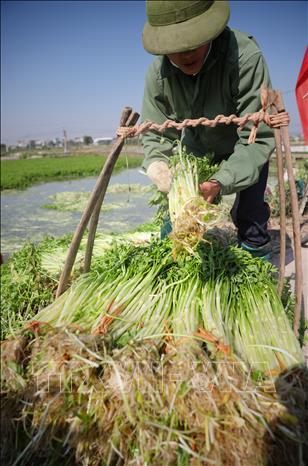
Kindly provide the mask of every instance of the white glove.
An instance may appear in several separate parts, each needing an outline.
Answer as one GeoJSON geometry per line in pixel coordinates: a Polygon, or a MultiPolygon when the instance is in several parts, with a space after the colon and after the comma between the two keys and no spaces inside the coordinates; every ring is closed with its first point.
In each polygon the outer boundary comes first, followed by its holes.
{"type": "Polygon", "coordinates": [[[165,162],[161,161],[156,161],[151,163],[147,170],[146,174],[157,187],[158,190],[162,192],[167,193],[170,191],[172,178],[170,170],[168,166],[165,162]]]}

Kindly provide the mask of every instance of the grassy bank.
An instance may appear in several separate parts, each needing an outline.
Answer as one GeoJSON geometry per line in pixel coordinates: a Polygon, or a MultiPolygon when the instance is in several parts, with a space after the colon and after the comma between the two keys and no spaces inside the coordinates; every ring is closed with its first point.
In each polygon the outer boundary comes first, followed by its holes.
{"type": "MultiPolygon", "coordinates": [[[[62,157],[47,157],[35,159],[5,160],[1,162],[1,190],[8,189],[22,189],[39,182],[49,181],[63,179],[69,179],[87,176],[95,176],[99,174],[108,155],[99,155],[70,156],[62,157]]],[[[124,168],[132,168],[140,166],[142,161],[142,155],[136,155],[122,154],[116,164],[115,171],[118,171],[124,168]]]]}

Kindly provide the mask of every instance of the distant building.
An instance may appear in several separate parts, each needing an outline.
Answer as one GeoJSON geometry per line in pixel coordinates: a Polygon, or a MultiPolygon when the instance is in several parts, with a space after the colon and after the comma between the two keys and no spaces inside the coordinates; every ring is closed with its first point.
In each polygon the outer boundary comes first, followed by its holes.
{"type": "Polygon", "coordinates": [[[34,144],[36,148],[41,148],[45,145],[45,141],[41,140],[36,140],[35,139],[34,144]]]}
{"type": "Polygon", "coordinates": [[[75,137],[73,140],[75,144],[83,144],[83,137],[75,137]]]}
{"type": "Polygon", "coordinates": [[[292,153],[300,153],[304,154],[308,156],[308,145],[291,145],[290,148],[292,153]]]}
{"type": "Polygon", "coordinates": [[[28,146],[28,142],[24,140],[19,140],[16,145],[17,148],[26,148],[28,146]]]}
{"type": "Polygon", "coordinates": [[[96,137],[98,138],[93,138],[93,144],[95,145],[99,145],[110,144],[113,140],[113,138],[109,137],[96,137]]]}
{"type": "Polygon", "coordinates": [[[56,144],[55,140],[48,140],[46,143],[47,147],[52,148],[56,146],[56,144]]]}

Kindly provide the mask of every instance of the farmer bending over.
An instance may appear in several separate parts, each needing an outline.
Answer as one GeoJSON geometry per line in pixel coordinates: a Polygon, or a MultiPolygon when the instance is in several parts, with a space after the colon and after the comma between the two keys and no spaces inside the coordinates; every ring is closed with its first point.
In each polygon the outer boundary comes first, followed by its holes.
{"type": "MultiPolygon", "coordinates": [[[[230,13],[228,1],[187,0],[171,1],[146,0],[147,20],[143,32],[143,45],[148,52],[157,56],[148,69],[146,77],[141,119],[161,124],[167,119],[179,122],[187,118],[192,119],[203,117],[214,119],[218,114],[239,116],[261,110],[260,91],[262,84],[270,88],[270,80],[267,66],[258,45],[251,35],[227,27],[230,13]]],[[[214,154],[214,163],[224,161],[213,178],[199,186],[204,198],[211,203],[219,193],[224,195],[236,193],[236,199],[230,214],[238,231],[239,245],[255,256],[268,257],[270,250],[270,237],[267,228],[270,211],[264,197],[268,174],[268,160],[274,148],[273,132],[263,122],[259,127],[255,143],[247,145],[250,129],[246,126],[240,133],[236,125],[219,124],[215,127],[187,127],[182,132],[169,128],[163,133],[164,143],[158,133],[150,132],[142,136],[145,157],[143,167],[149,177],[161,192],[168,193],[172,177],[168,166],[175,140],[180,139],[189,153],[199,156],[209,153],[214,154]]]]}

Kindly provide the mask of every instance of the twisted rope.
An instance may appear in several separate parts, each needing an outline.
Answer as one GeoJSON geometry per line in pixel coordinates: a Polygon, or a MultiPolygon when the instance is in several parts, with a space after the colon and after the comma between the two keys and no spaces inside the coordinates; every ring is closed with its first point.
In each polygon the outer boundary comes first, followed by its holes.
{"type": "Polygon", "coordinates": [[[271,128],[279,128],[283,126],[288,126],[290,122],[289,114],[284,111],[271,116],[267,111],[268,105],[268,90],[262,87],[261,92],[261,103],[262,107],[260,111],[253,113],[248,113],[240,117],[234,114],[228,116],[218,115],[213,119],[211,120],[205,117],[201,117],[197,119],[186,119],[178,123],[172,120],[167,119],[162,125],[149,121],[130,127],[119,127],[116,132],[117,136],[124,138],[131,138],[150,131],[154,131],[162,133],[169,128],[173,128],[177,130],[181,130],[189,126],[194,127],[201,125],[204,126],[215,127],[219,124],[224,124],[228,125],[233,124],[239,126],[240,132],[249,122],[253,123],[248,140],[248,144],[254,143],[256,138],[258,128],[260,123],[263,122],[271,128]]]}

